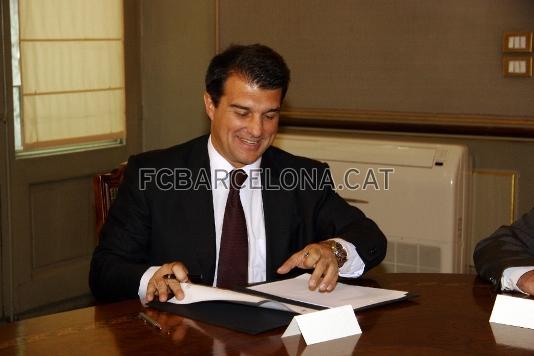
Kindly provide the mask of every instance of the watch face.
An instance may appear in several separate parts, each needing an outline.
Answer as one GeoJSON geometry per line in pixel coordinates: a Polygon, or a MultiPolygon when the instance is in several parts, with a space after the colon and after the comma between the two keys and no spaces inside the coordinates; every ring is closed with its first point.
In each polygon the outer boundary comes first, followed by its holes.
{"type": "Polygon", "coordinates": [[[334,241],[333,245],[332,243],[332,248],[337,260],[339,268],[343,266],[343,265],[347,260],[347,253],[343,246],[338,242],[334,241]]]}
{"type": "Polygon", "coordinates": [[[334,240],[327,240],[320,242],[322,243],[328,245],[335,257],[338,265],[338,268],[341,268],[348,258],[347,257],[347,252],[343,246],[343,245],[338,242],[334,240]]]}

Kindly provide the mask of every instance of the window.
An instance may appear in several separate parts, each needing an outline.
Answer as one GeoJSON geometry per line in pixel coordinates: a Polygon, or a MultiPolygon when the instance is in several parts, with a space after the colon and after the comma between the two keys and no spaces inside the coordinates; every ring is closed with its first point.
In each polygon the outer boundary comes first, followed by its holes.
{"type": "Polygon", "coordinates": [[[80,149],[80,145],[92,146],[96,143],[116,143],[125,140],[124,46],[123,5],[122,0],[11,0],[11,20],[13,87],[16,152],[21,153],[61,148],[66,149],[80,149]]]}

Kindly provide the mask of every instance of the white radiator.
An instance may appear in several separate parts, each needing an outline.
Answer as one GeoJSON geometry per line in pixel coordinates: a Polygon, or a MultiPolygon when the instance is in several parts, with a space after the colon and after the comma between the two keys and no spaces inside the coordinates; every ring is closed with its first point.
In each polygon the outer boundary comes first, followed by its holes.
{"type": "Polygon", "coordinates": [[[378,224],[388,238],[388,253],[380,268],[387,272],[428,272],[461,273],[467,270],[468,259],[466,255],[469,191],[469,179],[471,170],[467,147],[459,145],[389,141],[290,134],[278,134],[274,145],[294,154],[313,158],[329,164],[336,186],[343,185],[337,192],[350,203],[359,208],[378,224]],[[351,188],[347,189],[347,181],[351,188]]]}

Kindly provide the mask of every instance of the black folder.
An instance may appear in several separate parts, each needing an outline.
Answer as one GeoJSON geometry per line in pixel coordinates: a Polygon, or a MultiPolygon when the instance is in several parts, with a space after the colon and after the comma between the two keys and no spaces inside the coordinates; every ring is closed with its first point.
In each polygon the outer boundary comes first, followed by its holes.
{"type": "Polygon", "coordinates": [[[241,332],[254,335],[284,326],[288,326],[293,317],[298,314],[290,312],[258,307],[250,305],[221,301],[215,301],[201,302],[189,304],[177,304],[157,301],[153,301],[148,304],[151,308],[163,311],[168,312],[195,320],[241,332]]]}
{"type": "MultiPolygon", "coordinates": [[[[195,320],[241,332],[254,335],[280,327],[289,325],[292,319],[297,313],[261,307],[255,304],[245,304],[241,302],[222,301],[218,300],[216,301],[206,301],[188,304],[178,304],[166,302],[153,301],[148,304],[152,308],[189,318],[195,320]]],[[[319,310],[328,309],[324,307],[298,301],[292,300],[242,287],[234,289],[235,291],[258,296],[263,297],[267,300],[271,300],[304,307],[311,309],[319,310]]],[[[408,293],[402,297],[371,304],[357,308],[353,311],[360,311],[404,300],[408,300],[417,296],[416,294],[408,293]]]]}

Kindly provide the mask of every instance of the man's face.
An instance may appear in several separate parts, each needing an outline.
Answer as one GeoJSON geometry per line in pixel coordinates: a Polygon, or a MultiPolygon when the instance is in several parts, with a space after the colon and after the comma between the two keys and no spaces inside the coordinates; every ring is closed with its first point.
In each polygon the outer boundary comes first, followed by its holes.
{"type": "Polygon", "coordinates": [[[267,90],[249,83],[240,76],[232,75],[225,81],[224,92],[216,108],[208,93],[204,93],[204,100],[207,113],[211,121],[211,128],[212,142],[216,150],[230,163],[237,169],[256,161],[272,143],[277,133],[281,100],[281,89],[267,90]]]}

